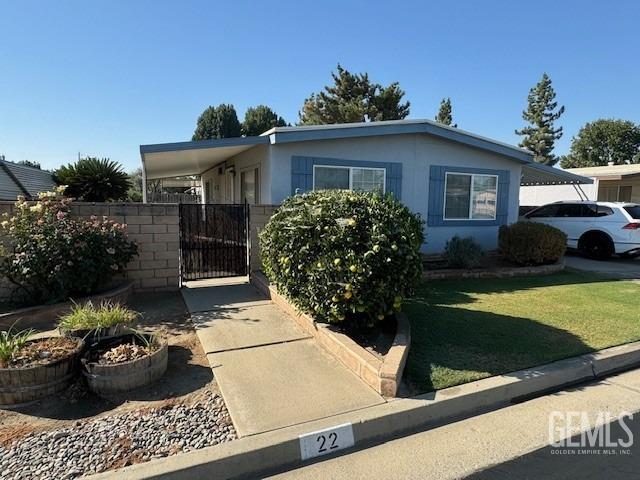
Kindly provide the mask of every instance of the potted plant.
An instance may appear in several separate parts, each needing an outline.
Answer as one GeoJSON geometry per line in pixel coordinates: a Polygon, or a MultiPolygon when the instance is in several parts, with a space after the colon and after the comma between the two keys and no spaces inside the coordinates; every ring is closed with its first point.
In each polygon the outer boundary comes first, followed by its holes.
{"type": "Polygon", "coordinates": [[[0,332],[0,406],[14,406],[32,402],[65,389],[69,384],[77,370],[79,355],[84,345],[84,341],[78,338],[58,337],[51,337],[32,339],[33,330],[14,331],[13,325],[10,329],[0,332]]]}
{"type": "Polygon", "coordinates": [[[116,337],[101,339],[90,346],[81,359],[82,371],[90,389],[96,394],[108,394],[129,391],[156,381],[165,373],[167,367],[168,353],[167,339],[159,335],[144,333],[133,330],[130,333],[116,337]]]}
{"type": "Polygon", "coordinates": [[[92,302],[87,302],[82,305],[74,304],[70,312],[60,318],[58,328],[62,335],[85,338],[87,343],[91,343],[97,339],[116,336],[126,332],[127,325],[132,323],[139,317],[138,313],[120,304],[106,301],[95,307],[92,302]]]}

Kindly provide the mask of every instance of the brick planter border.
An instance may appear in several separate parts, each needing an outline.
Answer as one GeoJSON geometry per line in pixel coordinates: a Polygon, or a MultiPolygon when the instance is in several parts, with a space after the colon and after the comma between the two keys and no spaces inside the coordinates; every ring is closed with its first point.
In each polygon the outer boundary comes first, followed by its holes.
{"type": "MultiPolygon", "coordinates": [[[[31,328],[40,329],[51,329],[55,327],[59,317],[69,312],[73,304],[71,301],[61,303],[45,305],[39,305],[20,309],[0,314],[0,329],[7,329],[15,323],[15,328],[19,330],[31,328]]],[[[89,301],[96,304],[106,300],[118,303],[126,303],[132,292],[134,286],[128,281],[110,290],[79,299],[75,302],[79,304],[89,301]]]]}
{"type": "Polygon", "coordinates": [[[473,279],[484,278],[506,278],[522,276],[548,275],[562,271],[565,267],[565,263],[564,258],[555,264],[536,266],[512,267],[505,267],[486,270],[445,269],[433,270],[423,270],[423,279],[428,280],[437,280],[467,278],[473,279]]]}
{"type": "Polygon", "coordinates": [[[294,305],[285,297],[277,292],[276,288],[270,285],[268,279],[260,272],[252,272],[251,281],[253,285],[268,296],[277,305],[292,317],[305,332],[313,336],[321,346],[352,371],[377,392],[386,397],[393,397],[397,395],[408,354],[410,343],[410,327],[409,322],[405,315],[401,313],[397,314],[397,329],[395,337],[389,350],[382,361],[346,335],[335,330],[328,324],[318,323],[309,315],[298,311],[294,305]]]}

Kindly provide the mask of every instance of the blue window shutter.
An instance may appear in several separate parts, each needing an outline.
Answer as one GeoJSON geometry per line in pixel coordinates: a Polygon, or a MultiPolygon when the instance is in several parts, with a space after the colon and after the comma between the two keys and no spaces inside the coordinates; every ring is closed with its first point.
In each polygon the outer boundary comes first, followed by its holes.
{"type": "Polygon", "coordinates": [[[444,193],[445,175],[445,167],[432,165],[430,166],[429,183],[428,213],[427,218],[427,226],[438,226],[443,224],[444,193]]]}
{"type": "Polygon", "coordinates": [[[509,207],[508,202],[509,198],[510,178],[510,172],[506,170],[499,172],[498,179],[498,193],[496,219],[497,225],[505,225],[508,221],[508,213],[509,207]]]}
{"type": "Polygon", "coordinates": [[[509,194],[510,172],[507,170],[495,170],[483,168],[444,166],[430,165],[429,184],[429,193],[427,223],[428,226],[493,226],[506,224],[508,220],[509,202],[509,194]],[[445,180],[447,172],[456,173],[485,174],[494,175],[498,175],[498,194],[495,220],[444,220],[445,180]]]}
{"type": "Polygon", "coordinates": [[[312,183],[313,181],[313,159],[309,157],[293,156],[291,158],[291,194],[294,195],[298,191],[301,193],[311,191],[313,187],[312,183]]]}
{"type": "Polygon", "coordinates": [[[291,194],[294,195],[297,189],[301,193],[313,190],[313,169],[314,165],[325,165],[349,167],[378,168],[384,168],[386,172],[386,182],[385,187],[387,193],[392,193],[397,199],[401,199],[402,164],[393,162],[383,162],[352,160],[332,158],[314,157],[291,156],[291,194]]]}

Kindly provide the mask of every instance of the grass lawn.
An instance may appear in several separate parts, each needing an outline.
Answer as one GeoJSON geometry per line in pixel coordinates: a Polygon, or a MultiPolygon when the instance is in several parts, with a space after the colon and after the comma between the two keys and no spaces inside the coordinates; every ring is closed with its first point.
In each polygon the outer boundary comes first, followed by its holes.
{"type": "Polygon", "coordinates": [[[439,389],[495,375],[539,365],[640,339],[640,284],[629,281],[616,281],[591,274],[567,271],[549,276],[470,280],[424,281],[412,300],[408,301],[404,310],[410,319],[412,343],[404,375],[412,387],[421,392],[439,389]]]}

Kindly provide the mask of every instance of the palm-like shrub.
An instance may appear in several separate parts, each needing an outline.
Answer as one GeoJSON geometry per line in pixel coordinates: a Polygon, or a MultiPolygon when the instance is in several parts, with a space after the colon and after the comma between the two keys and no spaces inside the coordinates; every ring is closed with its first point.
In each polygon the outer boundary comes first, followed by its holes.
{"type": "Polygon", "coordinates": [[[130,183],[129,176],[124,172],[119,164],[106,158],[100,159],[93,157],[87,157],[78,160],[75,164],[65,165],[54,171],[54,180],[60,185],[66,185],[65,195],[89,202],[101,202],[119,200],[126,198],[130,183]]]}
{"type": "Polygon", "coordinates": [[[422,267],[420,248],[423,242],[422,221],[406,207],[392,197],[370,192],[320,191],[290,197],[277,210],[260,234],[260,243],[264,270],[269,279],[302,310],[312,314],[317,321],[361,326],[371,325],[400,309],[403,301],[421,277],[422,267]]]}
{"type": "Polygon", "coordinates": [[[137,245],[127,239],[125,225],[103,218],[92,217],[88,220],[72,218],[69,213],[70,199],[63,197],[61,191],[65,188],[61,187],[55,192],[41,193],[38,202],[30,204],[21,197],[17,200],[14,216],[5,214],[0,225],[0,233],[6,245],[0,263],[0,273],[16,286],[23,300],[32,303],[44,303],[60,301],[79,295],[91,294],[109,282],[115,274],[121,273],[137,253],[137,245]]]}

